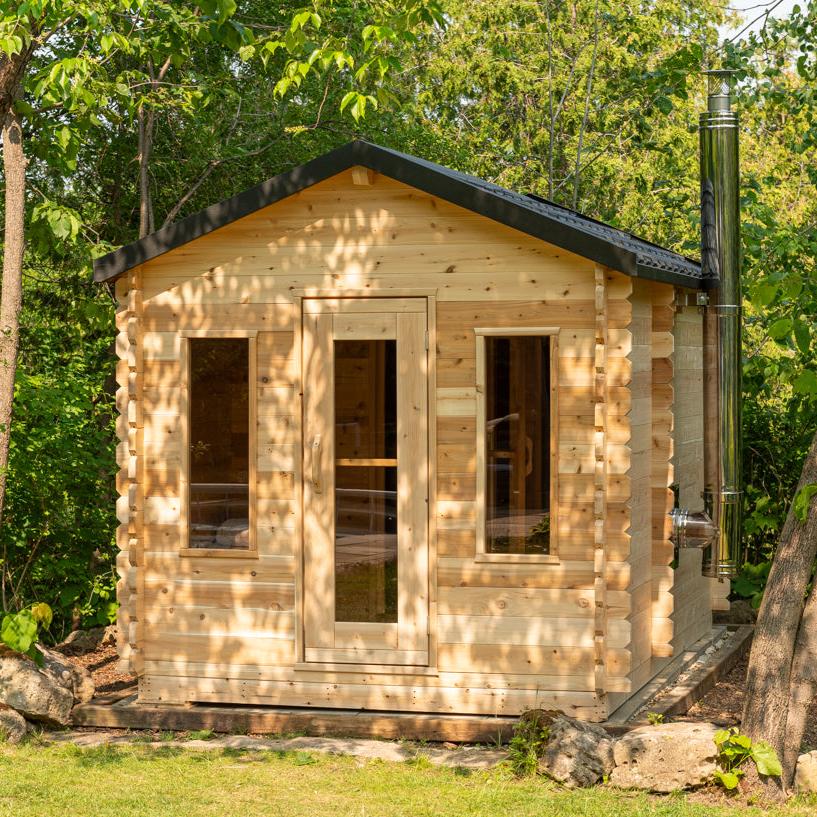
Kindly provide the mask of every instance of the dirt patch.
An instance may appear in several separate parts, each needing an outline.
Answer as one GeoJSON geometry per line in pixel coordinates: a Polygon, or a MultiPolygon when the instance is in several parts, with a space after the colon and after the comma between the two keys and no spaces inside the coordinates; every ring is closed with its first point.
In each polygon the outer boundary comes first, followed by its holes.
{"type": "MultiPolygon", "coordinates": [[[[749,658],[748,653],[736,665],[717,685],[689,710],[683,719],[710,722],[726,725],[740,725],[745,693],[745,683],[749,658]]],[[[807,720],[806,729],[803,742],[802,751],[809,751],[817,748],[817,698],[812,703],[807,720]]]]}
{"type": "Polygon", "coordinates": [[[78,666],[84,667],[91,673],[96,689],[96,697],[124,689],[135,684],[136,680],[135,676],[120,672],[117,665],[119,659],[115,645],[103,645],[92,652],[77,656],[66,656],[66,660],[78,666]]]}

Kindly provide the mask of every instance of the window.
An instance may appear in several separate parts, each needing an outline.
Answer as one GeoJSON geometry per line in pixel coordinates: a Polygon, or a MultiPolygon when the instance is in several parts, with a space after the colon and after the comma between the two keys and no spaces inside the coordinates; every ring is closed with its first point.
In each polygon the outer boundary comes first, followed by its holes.
{"type": "Polygon", "coordinates": [[[251,488],[254,475],[251,428],[254,421],[253,374],[254,339],[247,337],[206,337],[187,338],[188,380],[188,406],[186,444],[186,497],[188,528],[188,548],[192,550],[243,551],[254,549],[253,513],[251,498],[251,488]]]}
{"type": "Polygon", "coordinates": [[[551,449],[555,434],[555,368],[557,336],[553,329],[477,329],[477,396],[478,432],[477,465],[478,470],[477,523],[478,527],[477,556],[490,561],[551,560],[555,553],[555,451],[551,449]]]}
{"type": "Polygon", "coordinates": [[[339,622],[368,622],[397,623],[398,617],[397,446],[397,341],[393,339],[378,340],[335,340],[334,410],[335,414],[335,620],[339,622]]]}

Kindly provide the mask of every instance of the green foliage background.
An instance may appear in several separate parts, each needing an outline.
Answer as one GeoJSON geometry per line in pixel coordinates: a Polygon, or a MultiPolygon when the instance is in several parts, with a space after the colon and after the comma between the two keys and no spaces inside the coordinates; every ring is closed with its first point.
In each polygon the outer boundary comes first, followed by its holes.
{"type": "Polygon", "coordinates": [[[387,73],[375,83],[379,62],[363,77],[319,62],[290,88],[279,86],[296,56],[345,44],[360,66],[367,57],[358,35],[373,19],[382,22],[385,6],[367,0],[313,3],[322,20],[319,37],[308,22],[300,41],[260,57],[263,44],[287,29],[294,10],[259,0],[216,3],[234,30],[211,41],[170,38],[119,51],[111,40],[91,50],[88,87],[109,93],[105,106],[66,131],[64,110],[38,103],[32,88],[21,103],[29,106],[30,198],[21,366],[17,389],[6,517],[0,533],[3,603],[8,610],[44,600],[54,607],[53,638],[73,625],[106,622],[113,613],[114,562],[113,303],[109,290],[90,284],[90,257],[137,237],[139,218],[136,109],[150,106],[157,119],[149,182],[158,228],[167,216],[182,217],[359,136],[522,190],[534,192],[694,256],[698,245],[698,114],[706,102],[702,66],[721,63],[737,68],[741,118],[746,316],[745,366],[746,536],[753,562],[770,558],[816,422],[817,370],[813,356],[817,311],[817,66],[817,3],[804,4],[783,21],[771,21],[757,34],[723,46],[717,39],[726,12],[720,0],[574,0],[564,3],[523,0],[447,0],[445,25],[424,26],[414,38],[389,40],[387,73]],[[167,88],[146,89],[136,82],[147,54],[161,58],[163,47],[175,50],[167,88]],[[351,115],[350,89],[367,96],[366,117],[356,121],[351,115]],[[253,41],[245,31],[252,27],[264,35],[253,41]]]}

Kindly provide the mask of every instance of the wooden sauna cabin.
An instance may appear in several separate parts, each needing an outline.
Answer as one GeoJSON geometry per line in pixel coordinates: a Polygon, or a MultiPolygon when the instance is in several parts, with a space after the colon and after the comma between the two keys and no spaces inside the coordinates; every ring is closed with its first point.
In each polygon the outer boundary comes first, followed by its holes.
{"type": "Polygon", "coordinates": [[[703,285],[700,264],[565,208],[367,142],[355,141],[97,260],[94,279],[116,287],[118,333],[119,647],[122,663],[138,676],[140,701],[221,703],[413,712],[515,715],[538,705],[601,722],[676,656],[711,631],[711,610],[723,607],[729,584],[702,576],[700,550],[673,550],[668,513],[676,502],[697,506],[703,486],[702,319],[696,297],[703,285]]]}

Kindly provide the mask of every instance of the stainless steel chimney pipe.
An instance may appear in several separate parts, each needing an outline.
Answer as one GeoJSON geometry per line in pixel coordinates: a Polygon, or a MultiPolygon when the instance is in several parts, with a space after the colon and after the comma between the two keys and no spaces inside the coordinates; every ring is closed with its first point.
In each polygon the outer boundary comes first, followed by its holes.
{"type": "Polygon", "coordinates": [[[725,578],[734,576],[742,561],[742,356],[741,341],[742,311],[740,272],[740,221],[738,143],[738,116],[731,108],[731,71],[709,71],[708,110],[700,115],[701,213],[702,271],[706,284],[714,290],[705,320],[705,346],[717,343],[717,394],[705,398],[705,403],[717,407],[716,423],[710,415],[704,417],[705,439],[705,499],[709,499],[718,532],[705,572],[709,575],[725,578]],[[707,336],[714,332],[718,333],[716,339],[707,336]]]}

